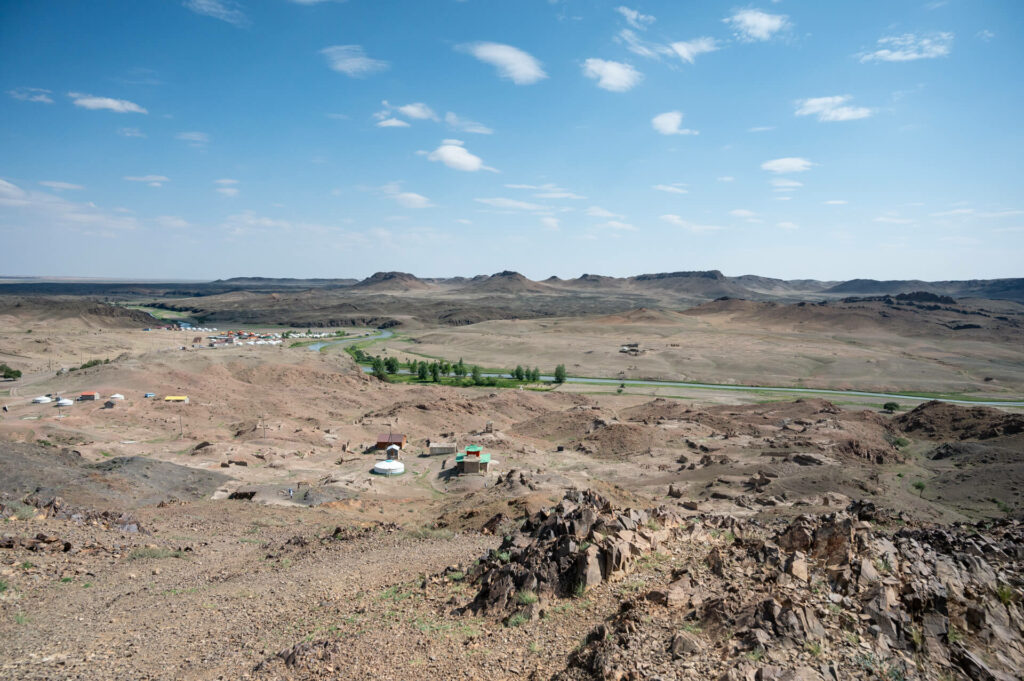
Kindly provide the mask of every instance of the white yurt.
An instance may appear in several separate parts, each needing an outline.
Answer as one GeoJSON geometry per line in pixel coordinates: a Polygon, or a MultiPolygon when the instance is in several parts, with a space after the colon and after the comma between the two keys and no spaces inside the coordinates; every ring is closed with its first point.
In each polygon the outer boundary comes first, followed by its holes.
{"type": "Polygon", "coordinates": [[[111,395],[109,399],[114,400],[123,400],[125,399],[124,395],[117,393],[111,395]]]}
{"type": "Polygon", "coordinates": [[[68,407],[73,406],[74,402],[71,400],[66,398],[62,398],[56,401],[56,406],[63,407],[68,407]]]}
{"type": "Polygon", "coordinates": [[[373,469],[373,473],[386,476],[392,476],[399,475],[405,472],[405,466],[402,462],[390,459],[376,462],[373,469]]]}
{"type": "Polygon", "coordinates": [[[52,402],[52,398],[45,396],[40,396],[33,399],[31,403],[38,404],[44,404],[52,402]]]}

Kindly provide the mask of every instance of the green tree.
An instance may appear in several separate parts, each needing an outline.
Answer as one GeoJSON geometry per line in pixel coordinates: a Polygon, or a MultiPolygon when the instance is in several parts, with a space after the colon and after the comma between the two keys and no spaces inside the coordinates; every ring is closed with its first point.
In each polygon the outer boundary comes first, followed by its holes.
{"type": "Polygon", "coordinates": [[[440,364],[441,365],[440,369],[443,376],[447,376],[451,374],[452,366],[449,362],[442,360],[440,364]]]}
{"type": "Polygon", "coordinates": [[[888,402],[883,405],[883,410],[888,411],[886,412],[892,413],[899,410],[900,407],[898,403],[894,402],[888,402]]]}
{"type": "Polygon", "coordinates": [[[566,379],[566,370],[564,364],[559,364],[556,368],[554,374],[554,381],[559,384],[564,383],[566,379]]]}
{"type": "Polygon", "coordinates": [[[512,375],[515,379],[520,381],[525,380],[526,376],[523,368],[521,365],[517,365],[515,369],[513,370],[512,375]]]}
{"type": "Polygon", "coordinates": [[[389,357],[384,360],[384,363],[388,374],[397,374],[400,368],[400,364],[397,358],[393,357],[389,357]]]}
{"type": "Polygon", "coordinates": [[[387,381],[387,370],[384,361],[379,357],[374,357],[372,361],[372,374],[377,378],[383,381],[387,381]]]}
{"type": "Polygon", "coordinates": [[[541,377],[540,371],[538,367],[534,367],[533,371],[532,369],[530,380],[533,382],[539,382],[541,377]]]}
{"type": "Polygon", "coordinates": [[[481,370],[478,365],[473,365],[471,371],[471,376],[474,384],[479,385],[483,382],[483,379],[481,370]]]}
{"type": "Polygon", "coordinates": [[[429,368],[427,362],[419,362],[417,369],[417,376],[418,380],[422,381],[426,381],[428,378],[429,368]]]}
{"type": "Polygon", "coordinates": [[[921,481],[916,481],[912,484],[914,488],[919,491],[919,496],[923,499],[923,491],[925,490],[926,486],[925,482],[921,481]]]}
{"type": "Polygon", "coordinates": [[[454,368],[454,372],[457,377],[461,378],[467,376],[467,371],[464,363],[461,357],[454,368]]]}
{"type": "Polygon", "coordinates": [[[411,374],[417,374],[417,364],[418,364],[417,360],[413,358],[408,361],[408,368],[411,374]]]}
{"type": "Polygon", "coordinates": [[[441,367],[440,363],[436,362],[430,366],[430,371],[433,382],[440,382],[441,374],[441,367]]]}
{"type": "Polygon", "coordinates": [[[16,379],[22,377],[22,372],[9,366],[5,363],[0,364],[0,377],[7,379],[16,379]]]}

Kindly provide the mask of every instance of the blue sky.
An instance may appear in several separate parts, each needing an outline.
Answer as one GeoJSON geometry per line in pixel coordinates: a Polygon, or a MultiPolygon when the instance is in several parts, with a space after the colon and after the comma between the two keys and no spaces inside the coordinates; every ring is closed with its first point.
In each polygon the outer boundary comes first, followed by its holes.
{"type": "Polygon", "coordinates": [[[235,276],[358,277],[393,268],[425,276],[473,275],[513,268],[533,278],[704,269],[787,278],[849,279],[854,277],[948,279],[1024,276],[1023,85],[1024,5],[1016,0],[701,2],[498,0],[186,0],[101,2],[13,0],[0,5],[0,232],[6,249],[1,274],[199,279],[235,276]]]}

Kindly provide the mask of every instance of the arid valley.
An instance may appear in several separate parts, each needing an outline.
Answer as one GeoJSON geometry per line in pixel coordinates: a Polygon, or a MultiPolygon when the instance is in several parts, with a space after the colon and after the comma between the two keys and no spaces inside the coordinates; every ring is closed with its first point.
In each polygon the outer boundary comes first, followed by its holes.
{"type": "Polygon", "coordinates": [[[22,374],[2,384],[0,595],[3,678],[207,678],[866,679],[1013,679],[1024,669],[1024,306],[1018,293],[986,299],[924,282],[849,297],[781,285],[741,300],[705,286],[717,276],[661,276],[674,286],[638,294],[643,282],[538,283],[508,272],[453,285],[384,272],[359,283],[238,282],[234,291],[198,291],[182,299],[179,285],[8,283],[0,292],[0,362],[22,374]],[[401,475],[373,474],[384,458],[402,463],[401,475]],[[399,456],[377,443],[399,433],[406,439],[399,456]],[[371,375],[374,357],[398,369],[371,375]],[[471,470],[474,444],[487,455],[471,470]],[[444,367],[438,378],[420,364],[444,367]],[[559,363],[566,381],[550,378],[559,363]]]}

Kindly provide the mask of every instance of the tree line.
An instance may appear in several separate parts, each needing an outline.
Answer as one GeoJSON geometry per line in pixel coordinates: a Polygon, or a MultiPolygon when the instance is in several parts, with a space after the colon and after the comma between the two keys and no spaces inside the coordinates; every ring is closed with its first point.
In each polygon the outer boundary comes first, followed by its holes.
{"type": "MultiPolygon", "coordinates": [[[[504,378],[493,376],[484,376],[480,367],[476,365],[467,365],[461,357],[455,364],[444,360],[431,361],[412,359],[404,364],[394,357],[367,356],[362,350],[354,349],[352,353],[355,359],[360,362],[368,362],[372,369],[372,374],[379,379],[387,381],[391,375],[398,374],[404,368],[419,381],[430,381],[438,383],[444,378],[453,376],[463,383],[468,379],[471,385],[487,385],[496,386],[504,378]]],[[[541,373],[538,367],[531,368],[518,365],[507,373],[514,381],[535,383],[541,381],[541,373]]],[[[564,365],[559,364],[554,371],[554,383],[564,383],[566,379],[566,371],[564,365]]]]}

